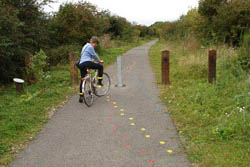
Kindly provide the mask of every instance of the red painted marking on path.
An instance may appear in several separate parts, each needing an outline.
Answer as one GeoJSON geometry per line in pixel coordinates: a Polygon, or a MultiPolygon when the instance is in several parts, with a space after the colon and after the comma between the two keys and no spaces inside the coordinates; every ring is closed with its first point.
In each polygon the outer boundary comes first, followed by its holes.
{"type": "Polygon", "coordinates": [[[107,120],[112,120],[112,118],[110,117],[108,117],[107,120]]]}
{"type": "Polygon", "coordinates": [[[140,153],[142,154],[146,154],[147,152],[147,151],[143,149],[143,151],[142,149],[140,153]]]}
{"type": "Polygon", "coordinates": [[[150,163],[154,163],[156,161],[152,160],[147,161],[150,163]]]}
{"type": "Polygon", "coordinates": [[[122,139],[126,139],[126,136],[121,136],[122,139]]]}
{"type": "Polygon", "coordinates": [[[118,124],[117,122],[113,124],[115,125],[113,126],[116,126],[117,128],[118,124]]]}
{"type": "Polygon", "coordinates": [[[117,131],[114,129],[111,131],[114,133],[117,131]]]}
{"type": "Polygon", "coordinates": [[[126,147],[131,147],[131,144],[126,144],[126,147]]]}

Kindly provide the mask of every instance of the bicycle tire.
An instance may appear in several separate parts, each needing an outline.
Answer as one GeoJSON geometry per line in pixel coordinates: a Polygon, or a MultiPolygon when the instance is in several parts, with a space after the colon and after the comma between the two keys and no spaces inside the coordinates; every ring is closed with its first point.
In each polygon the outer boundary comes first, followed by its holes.
{"type": "Polygon", "coordinates": [[[81,92],[84,92],[83,99],[84,99],[84,103],[89,107],[93,104],[94,97],[93,94],[92,87],[91,83],[89,79],[86,79],[83,84],[83,91],[81,92]]]}
{"type": "MultiPolygon", "coordinates": [[[[95,87],[94,92],[95,95],[99,97],[106,95],[110,89],[111,83],[111,81],[109,75],[107,73],[103,73],[103,82],[102,80],[103,86],[101,88],[95,87]]],[[[98,81],[97,80],[96,77],[94,82],[98,81]]]]}

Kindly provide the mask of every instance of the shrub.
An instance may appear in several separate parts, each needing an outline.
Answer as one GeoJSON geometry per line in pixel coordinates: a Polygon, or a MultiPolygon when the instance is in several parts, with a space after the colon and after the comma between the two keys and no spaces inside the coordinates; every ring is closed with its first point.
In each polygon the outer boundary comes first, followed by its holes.
{"type": "Polygon", "coordinates": [[[245,34],[243,38],[242,45],[239,52],[239,60],[244,70],[249,70],[250,68],[250,30],[246,33],[245,34]]]}
{"type": "Polygon", "coordinates": [[[79,55],[82,47],[83,46],[77,45],[62,45],[64,46],[59,46],[59,47],[48,50],[47,52],[49,65],[57,65],[61,63],[67,63],[69,62],[69,58],[68,56],[70,52],[77,52],[79,55]]]}
{"type": "Polygon", "coordinates": [[[41,50],[35,54],[35,55],[31,57],[31,60],[30,65],[27,71],[28,72],[29,82],[32,83],[33,83],[38,80],[43,76],[43,71],[47,64],[46,61],[47,56],[46,55],[44,51],[42,50],[41,50]]]}

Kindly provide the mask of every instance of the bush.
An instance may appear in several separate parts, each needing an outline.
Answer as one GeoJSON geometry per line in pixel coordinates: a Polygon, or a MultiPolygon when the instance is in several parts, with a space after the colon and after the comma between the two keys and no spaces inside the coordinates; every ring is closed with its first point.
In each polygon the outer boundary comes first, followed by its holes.
{"type": "Polygon", "coordinates": [[[206,40],[217,43],[218,42],[224,42],[230,45],[239,46],[240,42],[240,38],[241,34],[245,32],[249,25],[250,20],[249,16],[250,12],[250,4],[248,0],[236,0],[232,1],[222,0],[200,0],[199,3],[198,11],[202,18],[201,22],[199,25],[198,31],[197,33],[206,40]]]}
{"type": "Polygon", "coordinates": [[[69,53],[74,52],[78,53],[80,56],[80,53],[82,46],[78,45],[62,45],[64,46],[60,46],[56,48],[51,49],[47,51],[49,65],[51,66],[60,64],[61,63],[68,63],[69,61],[69,56],[68,58],[69,53]]]}
{"type": "Polygon", "coordinates": [[[30,84],[31,83],[33,83],[38,80],[43,76],[43,71],[47,64],[46,61],[47,56],[46,55],[44,51],[42,50],[41,50],[35,54],[35,55],[31,57],[31,60],[30,65],[27,71],[30,84]]]}
{"type": "Polygon", "coordinates": [[[42,6],[46,4],[46,1],[31,0],[19,1],[0,0],[0,58],[1,62],[0,73],[1,78],[0,83],[7,83],[11,82],[13,77],[23,77],[25,69],[24,62],[25,55],[29,53],[34,53],[35,51],[39,51],[44,40],[42,39],[46,36],[45,33],[44,22],[45,20],[44,13],[41,12],[42,6]]]}
{"type": "Polygon", "coordinates": [[[245,34],[243,38],[242,44],[239,52],[239,60],[244,70],[250,70],[250,30],[246,33],[245,34]]]}

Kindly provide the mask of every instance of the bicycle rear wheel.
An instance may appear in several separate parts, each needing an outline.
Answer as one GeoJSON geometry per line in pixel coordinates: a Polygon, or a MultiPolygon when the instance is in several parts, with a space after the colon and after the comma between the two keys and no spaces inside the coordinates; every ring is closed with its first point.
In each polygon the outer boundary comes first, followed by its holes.
{"type": "Polygon", "coordinates": [[[93,104],[93,98],[94,100],[93,93],[91,83],[89,79],[86,79],[83,85],[83,89],[84,95],[83,94],[85,104],[89,107],[93,104]]]}
{"type": "MultiPolygon", "coordinates": [[[[96,86],[94,92],[95,95],[99,97],[103,96],[107,94],[109,90],[111,85],[111,81],[109,75],[107,73],[103,73],[103,78],[102,82],[103,86],[101,87],[96,86]]],[[[95,79],[95,84],[97,81],[97,79],[95,79]]]]}

